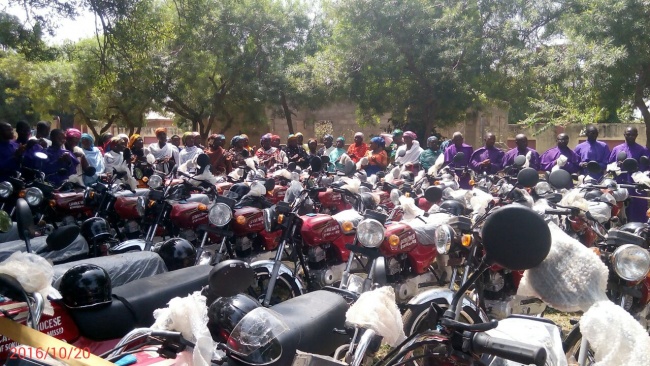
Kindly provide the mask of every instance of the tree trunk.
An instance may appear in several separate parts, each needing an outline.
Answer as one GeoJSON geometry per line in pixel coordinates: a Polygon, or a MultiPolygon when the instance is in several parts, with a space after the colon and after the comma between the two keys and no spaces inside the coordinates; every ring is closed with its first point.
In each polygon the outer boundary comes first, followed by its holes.
{"type": "Polygon", "coordinates": [[[645,88],[645,74],[643,71],[639,76],[635,90],[635,98],[634,102],[635,106],[639,109],[643,117],[646,129],[646,147],[650,146],[650,111],[643,98],[643,92],[645,88]]]}
{"type": "Polygon", "coordinates": [[[286,97],[284,92],[280,92],[280,99],[284,113],[286,120],[288,128],[290,134],[294,134],[294,132],[292,122],[292,114],[287,102],[286,97]]]}

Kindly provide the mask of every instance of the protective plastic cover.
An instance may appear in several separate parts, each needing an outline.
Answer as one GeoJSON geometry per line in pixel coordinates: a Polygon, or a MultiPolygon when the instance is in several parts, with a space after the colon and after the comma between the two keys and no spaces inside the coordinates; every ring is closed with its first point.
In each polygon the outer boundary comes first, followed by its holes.
{"type": "Polygon", "coordinates": [[[412,220],[419,216],[423,215],[424,211],[416,206],[413,198],[404,196],[399,197],[399,201],[402,207],[403,211],[403,220],[406,221],[412,220]]]}
{"type": "Polygon", "coordinates": [[[0,233],[0,247],[5,244],[1,244],[3,243],[16,240],[19,240],[19,236],[16,222],[13,222],[12,225],[11,229],[5,233],[1,232],[0,233]]]}
{"type": "Polygon", "coordinates": [[[53,275],[53,269],[51,264],[45,259],[37,255],[28,253],[17,252],[12,254],[9,258],[0,264],[0,273],[10,275],[16,279],[27,293],[40,293],[43,297],[45,303],[44,314],[53,316],[54,312],[48,297],[57,298],[61,297],[57,290],[51,286],[53,275]]]}
{"type": "Polygon", "coordinates": [[[375,290],[363,293],[350,309],[346,312],[346,322],[359,327],[373,330],[383,337],[385,342],[394,347],[406,338],[403,330],[403,324],[400,312],[395,301],[395,296],[394,289],[388,285],[375,290]]]}
{"type": "MultiPolygon", "coordinates": [[[[56,263],[64,262],[72,258],[80,256],[87,256],[89,252],[89,248],[85,239],[80,234],[69,246],[57,251],[46,251],[39,255],[56,263]]],[[[0,262],[9,257],[12,253],[21,251],[26,253],[26,246],[24,241],[20,240],[16,240],[0,244],[0,262]]],[[[45,249],[47,236],[42,236],[31,239],[30,243],[33,252],[38,252],[45,249]]]]}
{"type": "Polygon", "coordinates": [[[591,201],[589,204],[589,212],[599,223],[603,224],[607,222],[611,217],[611,210],[610,206],[603,202],[595,202],[591,201]]]}
{"type": "Polygon", "coordinates": [[[177,297],[170,300],[167,308],[154,310],[154,317],[156,320],[152,327],[155,330],[177,331],[186,339],[195,343],[196,346],[191,353],[187,350],[180,353],[173,364],[180,365],[209,366],[211,363],[212,353],[215,346],[207,326],[208,320],[206,298],[197,291],[183,298],[177,297]]]}
{"type": "Polygon", "coordinates": [[[426,217],[422,217],[423,221],[420,218],[407,221],[408,225],[415,231],[418,242],[424,245],[435,245],[435,231],[440,225],[448,223],[453,216],[446,213],[437,213],[426,217]]]}
{"type": "Polygon", "coordinates": [[[84,260],[55,265],[53,276],[53,286],[58,289],[61,278],[67,270],[78,264],[93,264],[105,269],[108,273],[111,280],[111,284],[113,288],[133,281],[137,279],[151,276],[168,271],[163,260],[157,253],[151,252],[132,252],[128,253],[103,257],[84,259],[84,260]]]}
{"type": "Polygon", "coordinates": [[[584,199],[584,193],[579,189],[572,189],[567,192],[564,196],[560,202],[560,205],[565,206],[578,208],[585,211],[589,211],[589,202],[584,199]]]}
{"type": "MultiPolygon", "coordinates": [[[[488,334],[496,338],[523,342],[530,345],[542,346],[546,349],[547,355],[546,365],[563,366],[568,364],[562,348],[562,338],[557,326],[544,322],[525,319],[512,318],[508,318],[499,321],[498,327],[492,330],[487,331],[488,334]]],[[[508,360],[491,356],[484,356],[482,360],[488,365],[493,366],[521,366],[524,364],[508,360]]]]}
{"type": "Polygon", "coordinates": [[[355,228],[363,218],[363,216],[355,210],[353,209],[347,209],[349,210],[344,210],[336,214],[332,215],[332,219],[333,218],[340,224],[341,224],[346,221],[352,222],[354,224],[355,228]]]}

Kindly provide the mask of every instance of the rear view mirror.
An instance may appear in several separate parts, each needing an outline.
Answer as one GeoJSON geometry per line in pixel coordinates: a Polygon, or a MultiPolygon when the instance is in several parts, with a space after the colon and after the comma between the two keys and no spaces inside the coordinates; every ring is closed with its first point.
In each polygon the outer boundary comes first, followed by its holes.
{"type": "Polygon", "coordinates": [[[622,151],[617,154],[617,161],[620,162],[624,161],[627,157],[627,153],[623,151],[622,151]]]}
{"type": "Polygon", "coordinates": [[[465,161],[465,156],[464,152],[459,152],[454,155],[453,160],[452,158],[453,163],[457,164],[464,163],[465,161]]]}
{"type": "Polygon", "coordinates": [[[538,183],[539,179],[539,175],[535,169],[531,168],[525,168],[518,173],[517,177],[518,183],[524,187],[528,188],[533,187],[538,183]]]}
{"type": "Polygon", "coordinates": [[[41,152],[38,152],[34,153],[34,155],[35,157],[41,160],[47,160],[48,158],[48,157],[45,153],[41,152]]]}
{"type": "Polygon", "coordinates": [[[19,198],[16,202],[16,206],[15,210],[17,226],[18,226],[19,236],[21,240],[25,240],[34,238],[35,234],[35,228],[34,221],[31,210],[28,204],[23,198],[19,198]]]}
{"type": "Polygon", "coordinates": [[[400,150],[399,152],[398,150],[397,156],[400,157],[404,157],[406,155],[406,151],[404,150],[400,150]]]}
{"type": "Polygon", "coordinates": [[[523,155],[519,155],[514,158],[514,160],[513,165],[517,167],[522,167],[526,162],[526,157],[523,155]]]}
{"type": "Polygon", "coordinates": [[[623,161],[622,165],[622,169],[628,173],[632,173],[638,171],[638,163],[635,159],[631,158],[628,158],[623,161]]]}
{"type": "Polygon", "coordinates": [[[311,167],[311,171],[315,173],[316,172],[320,172],[322,169],[323,164],[322,163],[321,158],[316,157],[312,157],[309,161],[310,167],[311,167]]]}
{"type": "Polygon", "coordinates": [[[290,162],[287,167],[287,170],[291,171],[295,171],[296,169],[296,163],[294,162],[290,162]]]}
{"type": "Polygon", "coordinates": [[[550,185],[557,189],[567,188],[566,189],[573,187],[573,180],[570,173],[563,169],[559,169],[550,173],[548,180],[550,185]]]}
{"type": "Polygon", "coordinates": [[[640,157],[639,162],[641,165],[646,166],[649,164],[650,164],[650,160],[646,155],[640,157]]]}
{"type": "Polygon", "coordinates": [[[202,168],[203,168],[209,165],[210,163],[210,159],[208,155],[203,153],[197,157],[197,165],[202,168]]]}
{"type": "Polygon", "coordinates": [[[443,194],[443,193],[442,189],[436,186],[430,186],[425,190],[424,195],[425,199],[429,202],[433,203],[437,203],[442,198],[443,194]]]}
{"type": "Polygon", "coordinates": [[[324,155],[320,157],[320,159],[323,165],[326,165],[330,163],[330,159],[329,156],[325,155],[324,155]]]}
{"type": "Polygon", "coordinates": [[[595,161],[589,161],[587,165],[587,170],[589,173],[596,174],[600,173],[602,171],[601,167],[599,163],[595,161]]]}
{"type": "Polygon", "coordinates": [[[273,190],[275,186],[275,180],[272,178],[270,178],[265,180],[264,186],[267,192],[269,192],[273,190]]]}

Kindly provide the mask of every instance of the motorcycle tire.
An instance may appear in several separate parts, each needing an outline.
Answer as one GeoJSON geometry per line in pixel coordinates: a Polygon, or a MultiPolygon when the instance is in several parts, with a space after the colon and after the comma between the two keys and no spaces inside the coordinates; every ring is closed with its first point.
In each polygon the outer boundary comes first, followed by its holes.
{"type": "MultiPolygon", "coordinates": [[[[567,360],[576,363],[579,357],[582,336],[579,328],[579,324],[576,324],[571,330],[566,337],[563,342],[563,349],[565,353],[567,360]]],[[[592,365],[596,362],[595,360],[594,351],[590,348],[587,355],[586,365],[592,365]]]]}
{"type": "MultiPolygon", "coordinates": [[[[424,324],[430,309],[430,303],[421,304],[412,306],[402,315],[404,330],[407,337],[415,333],[419,333],[429,329],[425,324],[424,324]]],[[[460,313],[460,321],[464,323],[471,324],[482,323],[483,321],[479,316],[479,314],[472,308],[468,306],[464,306],[460,313]]],[[[449,305],[445,299],[437,299],[433,301],[443,309],[447,309],[449,305]]]]}
{"type": "MultiPolygon", "coordinates": [[[[299,296],[301,292],[294,279],[289,274],[280,274],[277,279],[275,284],[270,303],[271,306],[295,297],[299,296]]],[[[266,289],[270,278],[270,274],[266,268],[255,268],[256,279],[253,286],[249,290],[249,294],[255,298],[262,304],[266,293],[266,289]]]]}

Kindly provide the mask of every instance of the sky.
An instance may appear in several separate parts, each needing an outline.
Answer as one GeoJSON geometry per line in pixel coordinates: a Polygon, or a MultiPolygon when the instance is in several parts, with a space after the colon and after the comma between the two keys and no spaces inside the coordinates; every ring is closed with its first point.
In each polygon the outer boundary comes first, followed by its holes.
{"type": "MultiPolygon", "coordinates": [[[[55,35],[51,37],[48,33],[44,35],[44,39],[48,44],[55,45],[63,44],[67,41],[76,41],[94,36],[95,32],[95,19],[92,13],[85,11],[73,20],[65,18],[61,18],[58,26],[55,31],[55,35]]],[[[3,2],[6,0],[0,0],[0,10],[16,16],[27,25],[32,25],[28,19],[24,9],[21,7],[14,6],[10,7],[3,2]]]]}

